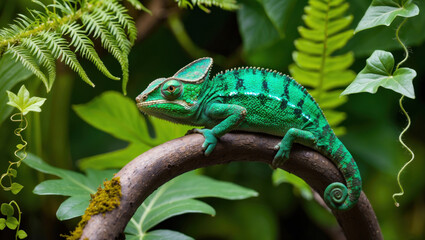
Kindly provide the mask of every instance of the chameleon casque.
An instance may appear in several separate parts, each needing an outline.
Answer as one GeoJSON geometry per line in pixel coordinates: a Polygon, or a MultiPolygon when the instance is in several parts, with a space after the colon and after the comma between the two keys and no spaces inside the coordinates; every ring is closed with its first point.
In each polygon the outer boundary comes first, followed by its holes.
{"type": "Polygon", "coordinates": [[[341,210],[347,210],[355,205],[361,193],[361,177],[354,159],[342,143],[335,135],[318,105],[305,88],[288,76],[278,72],[259,68],[245,67],[229,70],[219,73],[214,78],[209,78],[209,74],[213,61],[210,57],[198,59],[184,67],[171,77],[155,79],[136,99],[138,108],[144,113],[177,123],[196,126],[202,126],[206,128],[192,130],[204,134],[205,140],[202,146],[206,155],[211,154],[217,143],[218,138],[233,130],[239,130],[253,132],[260,132],[283,137],[282,141],[275,147],[277,151],[272,164],[276,168],[288,158],[293,142],[307,146],[316,150],[333,161],[345,178],[346,184],[337,182],[329,184],[324,193],[324,199],[330,208],[341,210]]]}

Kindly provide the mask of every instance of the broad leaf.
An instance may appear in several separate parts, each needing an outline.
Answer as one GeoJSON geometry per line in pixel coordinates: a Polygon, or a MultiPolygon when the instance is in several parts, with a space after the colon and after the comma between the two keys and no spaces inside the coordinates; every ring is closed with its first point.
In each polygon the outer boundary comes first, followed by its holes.
{"type": "Polygon", "coordinates": [[[139,155],[153,147],[170,140],[176,138],[183,136],[191,127],[180,125],[174,125],[162,120],[155,118],[151,118],[151,122],[155,131],[155,139],[148,134],[148,128],[146,121],[138,110],[134,101],[117,92],[105,92],[105,93],[88,103],[74,106],[73,107],[77,114],[84,120],[93,126],[118,138],[130,142],[126,148],[111,152],[97,155],[85,158],[79,160],[79,167],[82,169],[91,168],[95,169],[116,168],[120,168],[139,155]]]}
{"type": "Polygon", "coordinates": [[[365,14],[359,23],[355,31],[356,32],[375,27],[380,25],[384,25],[389,26],[397,16],[406,17],[411,17],[415,16],[419,14],[419,7],[410,0],[405,1],[385,0],[373,0],[370,6],[367,10],[365,14]]]}
{"type": "Polygon", "coordinates": [[[341,95],[345,95],[362,92],[376,93],[377,89],[381,86],[394,91],[411,98],[415,98],[414,90],[412,81],[416,74],[415,70],[408,68],[403,68],[397,69],[393,74],[394,62],[393,55],[389,52],[377,50],[367,59],[365,67],[357,76],[353,82],[344,91],[341,95]]]}
{"type": "Polygon", "coordinates": [[[271,44],[276,41],[285,37],[286,28],[290,21],[288,14],[294,7],[296,1],[294,0],[283,1],[279,0],[269,0],[257,1],[251,0],[243,2],[241,7],[238,11],[238,18],[239,26],[244,44],[244,49],[246,52],[250,52],[254,50],[271,44]]]}
{"type": "Polygon", "coordinates": [[[308,200],[310,200],[313,198],[313,194],[311,189],[307,183],[303,180],[295,175],[281,169],[278,169],[273,172],[272,178],[274,185],[278,185],[282,183],[288,183],[294,186],[295,190],[304,198],[308,200]]]}
{"type": "Polygon", "coordinates": [[[148,197],[139,208],[127,226],[125,231],[128,235],[126,237],[130,239],[130,235],[135,235],[143,239],[142,236],[150,229],[159,223],[173,216],[194,212],[215,215],[214,209],[207,204],[192,198],[211,197],[217,197],[230,200],[243,199],[250,197],[257,196],[257,192],[233,184],[214,180],[204,176],[196,175],[193,171],[182,175],[165,184],[148,197]]]}
{"type": "Polygon", "coordinates": [[[8,95],[9,101],[7,104],[14,107],[19,109],[23,115],[25,115],[29,112],[32,111],[37,112],[41,112],[41,108],[40,108],[44,103],[46,99],[45,98],[35,97],[30,97],[29,91],[25,88],[25,84],[24,86],[23,84],[19,90],[17,95],[9,91],[6,91],[8,95]]]}
{"type": "Polygon", "coordinates": [[[62,179],[48,180],[43,182],[36,186],[33,192],[39,195],[54,195],[71,196],[66,201],[62,203],[57,212],[57,218],[60,220],[65,220],[80,216],[82,215],[89,204],[90,194],[94,194],[98,188],[106,178],[111,179],[116,170],[101,171],[93,170],[87,170],[87,175],[85,175],[75,172],[54,167],[49,165],[33,154],[28,154],[28,157],[23,161],[30,167],[44,173],[54,175],[59,177],[62,179]]]}
{"type": "Polygon", "coordinates": [[[131,236],[126,239],[132,240],[131,239],[137,240],[135,239],[150,240],[192,240],[194,239],[190,237],[178,232],[169,230],[156,230],[146,233],[141,239],[140,236],[130,235],[131,236]]]}
{"type": "Polygon", "coordinates": [[[7,90],[11,90],[16,84],[23,81],[32,75],[30,71],[23,67],[21,63],[16,63],[18,62],[13,61],[10,54],[4,54],[0,59],[0,107],[0,121],[0,125],[7,117],[12,111],[12,107],[6,105],[8,98],[6,92],[7,90]]]}

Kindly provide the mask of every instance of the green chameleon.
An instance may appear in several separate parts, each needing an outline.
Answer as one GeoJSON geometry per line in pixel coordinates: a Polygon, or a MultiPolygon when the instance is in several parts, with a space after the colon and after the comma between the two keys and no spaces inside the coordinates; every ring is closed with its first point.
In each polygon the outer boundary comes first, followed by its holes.
{"type": "Polygon", "coordinates": [[[324,201],[332,208],[340,210],[349,209],[355,205],[361,193],[361,177],[354,159],[342,143],[335,135],[318,105],[309,93],[293,79],[279,72],[250,67],[227,70],[210,79],[209,74],[213,62],[212,58],[201,58],[184,67],[171,77],[155,79],[136,99],[138,108],[144,113],[177,123],[196,126],[205,126],[205,129],[193,129],[194,132],[202,133],[205,139],[202,146],[205,151],[205,155],[209,155],[214,150],[218,138],[233,130],[260,132],[283,137],[282,141],[275,147],[277,152],[272,163],[272,167],[279,167],[289,156],[291,147],[294,142],[313,148],[332,160],[344,176],[347,186],[338,182],[330,184],[324,192],[324,201]]]}

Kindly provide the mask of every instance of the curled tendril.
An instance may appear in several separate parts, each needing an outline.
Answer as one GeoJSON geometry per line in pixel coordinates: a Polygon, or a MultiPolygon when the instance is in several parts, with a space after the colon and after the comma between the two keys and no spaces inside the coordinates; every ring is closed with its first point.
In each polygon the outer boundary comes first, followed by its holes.
{"type": "Polygon", "coordinates": [[[399,136],[399,141],[402,145],[402,146],[408,150],[411,155],[411,159],[403,165],[403,166],[400,170],[397,175],[397,182],[400,188],[400,192],[396,193],[393,194],[392,197],[394,201],[396,207],[399,207],[400,204],[397,202],[396,197],[403,196],[404,194],[404,190],[401,184],[400,178],[401,174],[408,165],[414,160],[415,156],[414,152],[403,142],[402,137],[404,134],[409,128],[411,124],[411,121],[409,116],[402,104],[402,103],[404,96],[404,94],[400,99],[399,101],[400,107],[407,119],[408,123],[399,136]]]}
{"type": "Polygon", "coordinates": [[[339,205],[340,207],[348,197],[348,192],[347,188],[344,184],[339,182],[335,182],[335,183],[330,184],[326,189],[324,193],[324,199],[328,206],[329,206],[334,209],[339,209],[339,205]]]}
{"type": "Polygon", "coordinates": [[[13,167],[15,164],[17,169],[18,168],[23,160],[27,157],[26,146],[27,148],[27,141],[24,140],[22,135],[21,132],[25,130],[27,128],[28,124],[27,120],[23,114],[21,113],[14,113],[10,118],[11,121],[20,123],[20,127],[19,127],[14,130],[14,134],[20,138],[21,142],[21,143],[17,145],[17,149],[15,150],[14,155],[19,159],[16,161],[9,161],[9,166],[6,172],[1,175],[0,178],[0,186],[4,189],[2,190],[8,191],[12,190],[13,179],[12,178],[12,177],[16,176],[12,173],[17,171],[13,167]],[[9,182],[6,187],[3,183],[3,182],[6,177],[8,178],[9,182]]]}
{"type": "MultiPolygon", "coordinates": [[[[397,175],[397,182],[399,186],[401,192],[395,193],[392,196],[396,207],[399,207],[400,204],[397,202],[396,197],[403,196],[404,194],[404,190],[401,184],[400,178],[401,174],[408,165],[414,160],[415,156],[412,150],[403,142],[402,137],[404,134],[409,128],[411,124],[411,121],[409,116],[407,112],[404,108],[402,102],[404,98],[404,95],[402,95],[399,101],[399,104],[402,111],[405,116],[406,116],[408,123],[399,136],[399,141],[402,146],[408,150],[411,155],[411,159],[403,165],[403,166],[399,171],[397,175]]],[[[402,47],[405,53],[405,55],[404,59],[399,62],[396,67],[395,71],[398,70],[401,65],[407,60],[409,56],[409,52],[407,48],[403,42],[401,40],[399,34],[401,28],[407,20],[407,18],[405,18],[401,24],[398,27],[396,31],[396,38],[399,43],[402,47]]]]}

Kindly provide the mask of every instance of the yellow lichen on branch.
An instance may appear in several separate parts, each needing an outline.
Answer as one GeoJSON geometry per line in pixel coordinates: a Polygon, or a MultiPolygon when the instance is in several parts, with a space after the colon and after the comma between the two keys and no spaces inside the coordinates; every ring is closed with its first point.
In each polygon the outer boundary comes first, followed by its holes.
{"type": "Polygon", "coordinates": [[[85,226],[92,216],[102,213],[103,214],[116,208],[120,205],[120,201],[122,196],[121,190],[120,179],[119,177],[115,177],[108,181],[104,181],[104,188],[99,187],[96,193],[92,195],[89,206],[86,210],[81,220],[78,224],[75,230],[70,233],[70,235],[61,235],[68,240],[77,240],[81,237],[83,230],[85,226]]]}

